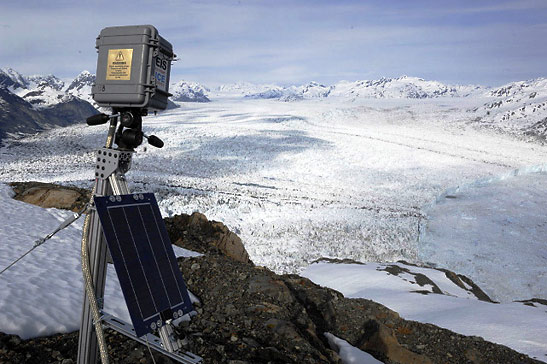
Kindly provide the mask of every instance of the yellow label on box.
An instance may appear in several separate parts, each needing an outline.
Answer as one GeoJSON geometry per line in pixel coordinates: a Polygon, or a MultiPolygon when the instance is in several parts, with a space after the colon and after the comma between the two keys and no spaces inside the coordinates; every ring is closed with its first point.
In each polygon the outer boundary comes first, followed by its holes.
{"type": "Polygon", "coordinates": [[[131,66],[133,49],[110,49],[108,52],[107,69],[106,76],[106,80],[130,80],[131,74],[131,66]]]}

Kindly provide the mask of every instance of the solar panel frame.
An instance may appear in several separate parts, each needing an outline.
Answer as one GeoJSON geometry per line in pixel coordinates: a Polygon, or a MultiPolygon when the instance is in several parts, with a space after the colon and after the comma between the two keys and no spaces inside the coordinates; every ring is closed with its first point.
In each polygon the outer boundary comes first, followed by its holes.
{"type": "Polygon", "coordinates": [[[95,205],[112,258],[133,325],[136,335],[140,337],[164,325],[166,320],[186,314],[193,310],[185,282],[179,269],[170,240],[153,193],[94,197],[95,205]]]}

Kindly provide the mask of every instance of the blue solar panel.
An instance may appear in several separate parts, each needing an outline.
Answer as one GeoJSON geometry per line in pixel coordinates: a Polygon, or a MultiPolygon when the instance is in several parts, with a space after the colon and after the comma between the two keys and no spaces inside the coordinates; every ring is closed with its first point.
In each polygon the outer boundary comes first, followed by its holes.
{"type": "Polygon", "coordinates": [[[184,280],[178,267],[172,247],[154,195],[150,193],[128,195],[95,197],[95,204],[118,277],[137,337],[147,334],[163,325],[166,320],[179,317],[193,310],[184,280]]]}

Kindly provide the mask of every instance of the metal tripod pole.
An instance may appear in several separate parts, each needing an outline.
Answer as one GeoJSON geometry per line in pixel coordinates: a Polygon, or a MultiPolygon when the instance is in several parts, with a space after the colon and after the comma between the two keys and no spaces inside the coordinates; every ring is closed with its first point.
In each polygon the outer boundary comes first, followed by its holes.
{"type": "MultiPolygon", "coordinates": [[[[112,149],[113,140],[117,122],[117,118],[112,118],[110,124],[109,131],[105,147],[97,152],[94,192],[94,196],[129,194],[129,190],[124,175],[130,169],[131,152],[123,152],[112,149]]],[[[91,208],[90,215],[90,226],[88,234],[89,264],[94,287],[94,292],[100,308],[102,308],[106,277],[108,248],[103,233],[101,224],[98,215],[95,210],[91,208]]],[[[84,297],[79,338],[77,364],[97,364],[99,357],[98,345],[89,300],[86,293],[84,297]]]]}
{"type": "MultiPolygon", "coordinates": [[[[95,163],[95,182],[88,216],[84,223],[84,230],[82,238],[82,268],[86,285],[81,320],[77,364],[97,364],[99,359],[99,350],[104,363],[108,361],[108,356],[102,328],[103,324],[139,342],[149,345],[148,338],[153,342],[149,344],[156,350],[182,363],[191,364],[200,363],[202,359],[198,356],[188,352],[179,352],[183,344],[175,335],[171,320],[167,320],[164,325],[158,328],[159,338],[149,333],[144,340],[136,336],[134,328],[106,313],[102,312],[107,269],[108,248],[99,217],[97,212],[94,208],[94,197],[110,195],[122,195],[131,194],[124,174],[130,169],[133,150],[117,149],[112,148],[115,133],[119,114],[109,116],[101,114],[90,123],[88,118],[89,125],[96,125],[98,121],[110,118],[110,126],[105,147],[97,151],[95,163]],[[89,301],[95,296],[96,304],[89,301]]],[[[149,144],[158,147],[164,146],[162,142],[158,137],[148,136],[149,144]]]]}

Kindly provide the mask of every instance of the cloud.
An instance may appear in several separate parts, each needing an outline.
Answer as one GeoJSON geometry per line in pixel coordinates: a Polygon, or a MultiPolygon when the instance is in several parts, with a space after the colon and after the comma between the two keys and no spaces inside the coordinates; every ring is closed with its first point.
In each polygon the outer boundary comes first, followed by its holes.
{"type": "Polygon", "coordinates": [[[95,39],[101,28],[114,25],[154,24],[172,44],[181,61],[173,67],[173,80],[185,78],[197,81],[226,82],[243,80],[288,83],[305,82],[312,79],[326,84],[343,78],[366,78],[396,75],[403,73],[446,81],[500,84],[522,76],[531,77],[544,76],[544,68],[533,57],[545,57],[547,48],[546,4],[535,1],[483,1],[460,1],[457,6],[428,1],[394,1],[387,4],[380,0],[370,2],[313,0],[268,2],[258,1],[166,1],[152,4],[147,1],[107,1],[77,2],[53,1],[10,2],[2,4],[3,20],[0,35],[0,65],[13,67],[25,73],[54,73],[61,77],[75,76],[82,69],[94,70],[96,62],[95,39]]]}

